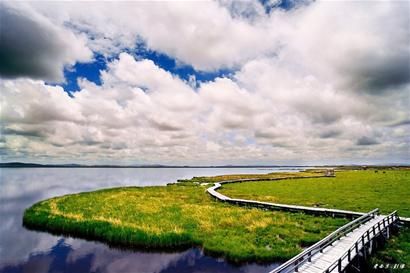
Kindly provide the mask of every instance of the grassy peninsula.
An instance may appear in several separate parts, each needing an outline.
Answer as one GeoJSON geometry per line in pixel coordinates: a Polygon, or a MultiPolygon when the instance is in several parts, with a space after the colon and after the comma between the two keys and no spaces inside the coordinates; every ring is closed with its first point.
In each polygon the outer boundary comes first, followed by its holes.
{"type": "MultiPolygon", "coordinates": [[[[220,256],[236,262],[254,261],[268,262],[285,260],[302,251],[303,247],[312,244],[349,220],[324,217],[316,217],[303,214],[238,207],[216,201],[206,193],[206,189],[214,182],[225,180],[243,178],[257,178],[265,181],[225,184],[220,191],[228,196],[282,203],[366,211],[378,207],[385,213],[398,209],[400,216],[409,216],[410,194],[410,170],[344,170],[338,171],[335,178],[316,177],[322,175],[323,171],[309,171],[297,173],[275,173],[264,175],[230,175],[210,177],[198,177],[162,187],[131,187],[107,189],[58,197],[42,201],[27,209],[24,215],[24,224],[30,228],[107,242],[108,244],[150,249],[157,248],[167,249],[184,248],[192,246],[200,246],[209,254],[220,256]],[[308,176],[313,178],[294,179],[308,176]],[[279,178],[284,180],[268,181],[279,178]]],[[[409,251],[407,244],[399,240],[394,240],[386,247],[384,259],[388,253],[397,258],[397,262],[410,263],[404,258],[399,259],[397,253],[409,251]]],[[[407,229],[399,238],[409,238],[407,229]]]]}
{"type": "MultiPolygon", "coordinates": [[[[25,211],[24,224],[31,228],[103,241],[115,245],[143,248],[165,248],[170,249],[202,246],[207,253],[223,257],[235,262],[254,261],[277,261],[289,258],[300,252],[302,248],[315,242],[345,223],[346,219],[336,219],[299,214],[243,208],[221,203],[210,197],[206,192],[210,182],[236,178],[256,178],[256,175],[222,176],[208,178],[196,178],[162,187],[132,187],[108,189],[53,198],[38,203],[25,211]]],[[[323,173],[305,173],[274,174],[258,176],[263,178],[292,177],[311,175],[316,176],[323,173]]]]}

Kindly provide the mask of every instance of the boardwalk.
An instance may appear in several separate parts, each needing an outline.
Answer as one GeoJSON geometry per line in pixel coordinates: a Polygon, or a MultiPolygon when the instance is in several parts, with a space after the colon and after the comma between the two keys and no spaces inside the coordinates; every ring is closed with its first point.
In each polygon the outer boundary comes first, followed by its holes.
{"type": "Polygon", "coordinates": [[[222,183],[233,183],[238,182],[253,181],[252,179],[234,180],[222,181],[207,189],[207,192],[218,200],[239,205],[298,212],[356,218],[330,234],[323,239],[294,257],[269,273],[290,273],[294,272],[317,273],[326,273],[343,272],[358,256],[365,256],[372,251],[374,240],[382,236],[389,237],[389,227],[399,220],[396,211],[387,216],[383,215],[378,215],[378,208],[368,213],[363,213],[350,211],[290,205],[231,198],[216,191],[220,187],[222,183]]]}
{"type": "Polygon", "coordinates": [[[367,235],[367,231],[372,231],[372,228],[375,226],[385,218],[385,216],[377,216],[360,227],[340,239],[333,244],[326,247],[323,251],[323,253],[319,253],[311,258],[311,262],[308,262],[302,265],[299,270],[301,272],[324,272],[329,269],[329,272],[341,272],[350,262],[347,256],[341,262],[341,267],[339,271],[337,267],[339,259],[351,249],[350,254],[351,261],[356,255],[360,255],[363,248],[368,243],[377,235],[384,230],[384,228],[378,229],[376,233],[370,232],[368,238],[367,235]],[[363,235],[367,236],[363,236],[364,241],[361,240],[363,235]],[[330,268],[333,264],[334,268],[330,268]],[[357,250],[356,247],[356,242],[357,244],[357,250]]]}
{"type": "Polygon", "coordinates": [[[320,273],[324,272],[328,273],[341,272],[358,256],[365,256],[372,251],[373,245],[373,241],[380,236],[388,236],[390,226],[398,220],[398,218],[395,212],[387,216],[377,215],[377,209],[351,222],[340,228],[328,236],[272,271],[269,273],[288,273],[293,272],[320,273]]]}
{"type": "MultiPolygon", "coordinates": [[[[229,180],[227,181],[221,181],[220,183],[216,183],[211,187],[207,189],[208,193],[220,201],[231,203],[238,205],[258,207],[262,208],[271,209],[294,212],[302,212],[315,215],[325,215],[335,217],[354,218],[362,216],[365,213],[343,210],[312,207],[293,205],[282,204],[266,202],[251,200],[237,199],[228,197],[216,191],[218,189],[222,186],[222,183],[234,183],[236,180],[229,180]]],[[[245,181],[254,181],[256,180],[246,179],[245,181]]],[[[242,180],[238,180],[238,182],[245,182],[242,180]]]]}

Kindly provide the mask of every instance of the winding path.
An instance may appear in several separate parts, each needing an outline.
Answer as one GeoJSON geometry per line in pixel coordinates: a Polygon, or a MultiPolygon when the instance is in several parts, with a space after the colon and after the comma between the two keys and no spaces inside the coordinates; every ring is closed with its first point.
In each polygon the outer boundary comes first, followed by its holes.
{"type": "MultiPolygon", "coordinates": [[[[324,273],[342,272],[349,266],[354,266],[357,257],[366,257],[373,249],[373,244],[381,237],[388,238],[390,234],[390,226],[394,224],[399,220],[406,222],[410,219],[399,219],[395,211],[388,215],[378,215],[378,208],[366,213],[344,210],[322,208],[282,204],[241,199],[231,198],[216,191],[225,183],[235,183],[257,181],[266,181],[266,179],[259,179],[241,179],[220,181],[207,189],[208,193],[219,201],[230,203],[237,205],[294,212],[301,212],[309,214],[349,218],[353,220],[330,234],[312,246],[308,248],[269,273],[291,273],[295,272],[318,273],[324,273]]],[[[281,180],[281,178],[275,178],[269,180],[281,180]]],[[[299,178],[308,178],[306,177],[296,177],[299,178]]]]}
{"type": "MultiPolygon", "coordinates": [[[[232,203],[237,205],[250,206],[268,209],[295,212],[301,212],[309,214],[318,215],[323,215],[335,217],[354,218],[361,216],[366,213],[335,209],[322,208],[303,206],[282,204],[242,199],[231,198],[220,193],[215,190],[219,189],[223,183],[227,183],[244,182],[244,180],[228,180],[226,181],[222,181],[207,189],[207,192],[218,200],[223,202],[232,203]]],[[[254,180],[248,179],[245,181],[262,181],[260,180],[254,180]]]]}

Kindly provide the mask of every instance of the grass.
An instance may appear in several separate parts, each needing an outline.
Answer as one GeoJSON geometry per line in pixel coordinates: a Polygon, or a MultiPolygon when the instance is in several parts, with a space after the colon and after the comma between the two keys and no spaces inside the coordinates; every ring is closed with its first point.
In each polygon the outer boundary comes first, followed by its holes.
{"type": "Polygon", "coordinates": [[[398,235],[393,236],[387,243],[385,248],[376,253],[376,256],[372,257],[370,262],[372,269],[377,264],[388,264],[392,265],[397,264],[405,264],[405,269],[397,269],[391,270],[387,269],[381,270],[374,270],[377,272],[389,272],[406,273],[410,272],[410,227],[403,227],[398,235]]]}
{"type": "MultiPolygon", "coordinates": [[[[199,178],[163,187],[132,187],[108,189],[53,198],[37,203],[24,212],[24,224],[30,228],[103,241],[115,245],[143,248],[166,248],[170,249],[200,246],[209,254],[224,257],[233,262],[255,261],[262,262],[283,261],[299,253],[303,247],[312,244],[345,223],[346,219],[336,219],[298,214],[237,207],[215,201],[204,192],[209,186],[202,184],[227,179],[227,175],[210,178],[199,178]]],[[[284,177],[308,175],[318,176],[318,173],[269,174],[262,177],[284,177]]],[[[247,175],[239,178],[255,177],[247,175]]]]}
{"type": "MultiPolygon", "coordinates": [[[[397,209],[400,216],[410,217],[410,170],[372,170],[350,170],[337,172],[335,178],[323,178],[295,180],[284,180],[269,182],[256,182],[225,184],[220,192],[230,197],[268,201],[286,204],[292,204],[343,209],[366,212],[374,208],[378,207],[382,213],[389,213],[397,209]]],[[[389,240],[384,250],[378,252],[372,263],[405,263],[408,269],[394,270],[401,273],[410,272],[410,228],[403,228],[398,235],[389,240]]],[[[375,272],[383,272],[379,270],[375,272]]]]}
{"type": "Polygon", "coordinates": [[[410,170],[374,170],[354,171],[336,171],[336,177],[332,178],[323,178],[275,181],[271,182],[255,182],[228,184],[222,186],[220,192],[230,197],[268,201],[279,203],[342,209],[365,212],[369,211],[377,207],[383,213],[389,213],[397,209],[400,216],[410,217],[410,170]]]}

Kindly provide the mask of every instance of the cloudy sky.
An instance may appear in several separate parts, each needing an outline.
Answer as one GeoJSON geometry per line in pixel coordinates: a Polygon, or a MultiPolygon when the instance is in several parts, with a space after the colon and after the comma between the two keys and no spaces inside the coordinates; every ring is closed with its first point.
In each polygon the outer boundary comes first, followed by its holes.
{"type": "Polygon", "coordinates": [[[0,2],[0,60],[1,120],[0,153],[3,161],[18,161],[52,163],[178,164],[324,164],[347,163],[410,163],[410,1],[312,1],[306,0],[229,1],[215,1],[94,3],[90,2],[0,2]]]}

